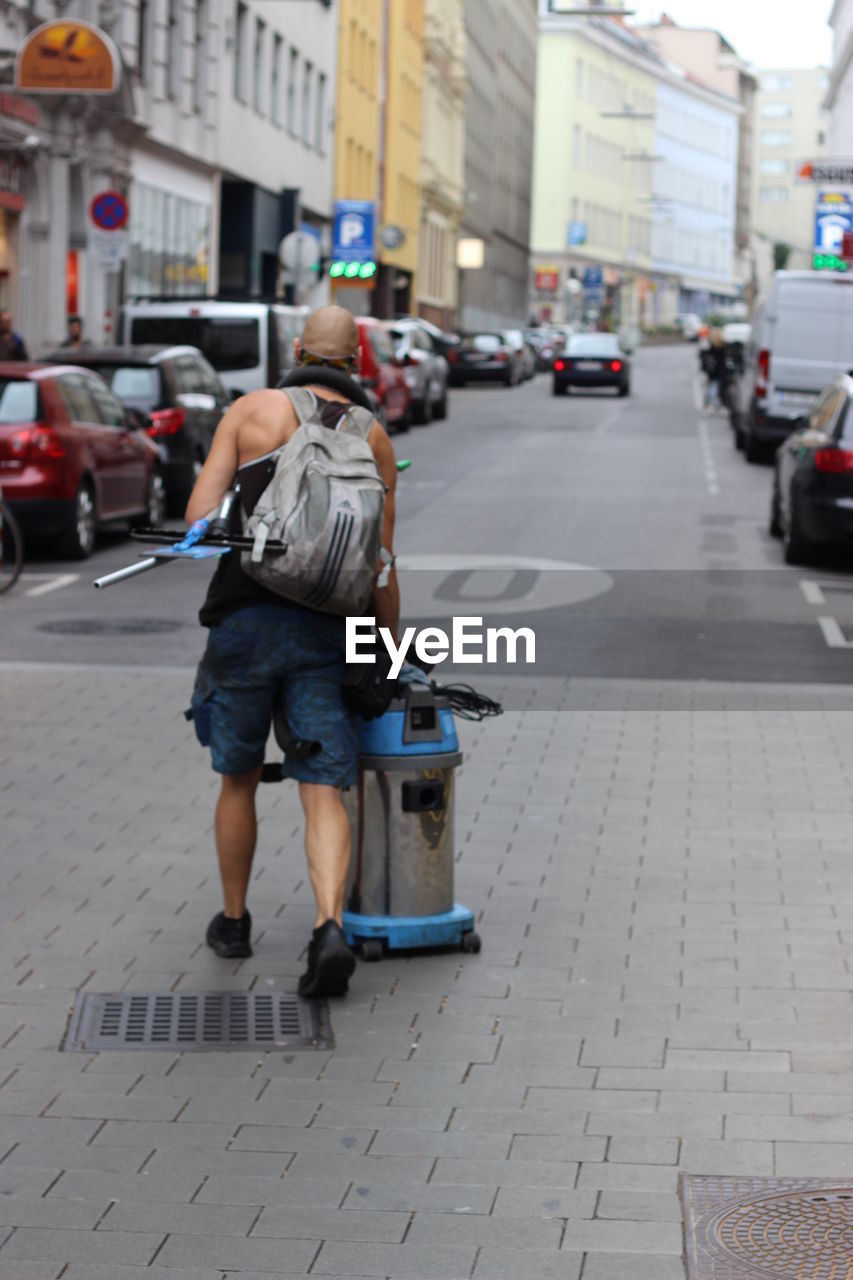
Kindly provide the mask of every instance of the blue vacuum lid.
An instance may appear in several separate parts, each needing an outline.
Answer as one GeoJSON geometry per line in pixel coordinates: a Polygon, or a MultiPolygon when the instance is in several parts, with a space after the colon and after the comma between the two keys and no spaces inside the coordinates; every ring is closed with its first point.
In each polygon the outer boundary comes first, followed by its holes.
{"type": "Polygon", "coordinates": [[[410,686],[403,697],[395,699],[383,716],[359,723],[359,747],[361,755],[390,756],[437,754],[458,751],[459,746],[453,714],[448,699],[434,695],[431,690],[410,686]]]}

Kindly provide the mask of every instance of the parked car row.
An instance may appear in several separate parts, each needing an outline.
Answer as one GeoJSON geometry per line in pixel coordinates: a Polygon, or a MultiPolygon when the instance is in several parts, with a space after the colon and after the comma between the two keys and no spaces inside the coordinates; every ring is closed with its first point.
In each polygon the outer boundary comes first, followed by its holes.
{"type": "MultiPolygon", "coordinates": [[[[41,363],[0,365],[0,484],[27,537],[50,539],[62,553],[81,558],[93,551],[96,528],[116,522],[162,523],[167,514],[181,515],[224,412],[236,397],[251,390],[277,385],[294,365],[293,341],[302,331],[306,309],[274,304],[206,299],[154,300],[126,305],[118,322],[122,346],[69,348],[46,352],[41,363]]],[[[402,317],[390,324],[368,317],[357,317],[361,351],[360,378],[374,403],[377,417],[393,430],[447,416],[450,369],[441,347],[453,348],[456,339],[413,317],[402,317]]]]}
{"type": "Polygon", "coordinates": [[[453,386],[463,386],[470,382],[496,381],[510,387],[532,379],[537,371],[537,357],[536,352],[521,330],[483,330],[462,335],[458,344],[450,348],[446,354],[450,369],[450,379],[453,386]]]}
{"type": "Polygon", "coordinates": [[[773,460],[773,475],[769,523],[770,533],[783,541],[786,563],[805,563],[819,548],[853,549],[853,414],[849,411],[853,390],[853,280],[847,274],[786,271],[775,273],[766,303],[757,310],[750,333],[725,333],[734,350],[737,338],[748,338],[743,348],[742,372],[735,379],[728,403],[735,444],[750,463],[773,460]]]}

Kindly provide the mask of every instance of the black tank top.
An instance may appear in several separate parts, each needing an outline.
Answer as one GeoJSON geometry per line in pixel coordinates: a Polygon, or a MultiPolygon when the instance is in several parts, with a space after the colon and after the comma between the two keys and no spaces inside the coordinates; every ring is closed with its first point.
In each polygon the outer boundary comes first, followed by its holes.
{"type": "MultiPolygon", "coordinates": [[[[200,624],[207,627],[215,625],[233,612],[252,605],[267,603],[289,608],[307,608],[272,592],[245,574],[241,567],[239,551],[232,550],[219,559],[199,615],[200,624]]],[[[240,501],[232,506],[228,532],[233,536],[241,535],[244,527],[244,517],[250,516],[273,475],[279,450],[239,466],[236,478],[240,486],[240,501]]],[[[321,402],[321,419],[324,426],[331,430],[337,430],[348,404],[317,397],[321,402]]]]}

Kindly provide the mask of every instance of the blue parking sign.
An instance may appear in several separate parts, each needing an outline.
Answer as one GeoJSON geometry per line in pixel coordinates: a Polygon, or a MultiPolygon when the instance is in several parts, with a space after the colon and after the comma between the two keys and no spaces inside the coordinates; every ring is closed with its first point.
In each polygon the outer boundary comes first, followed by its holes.
{"type": "Polygon", "coordinates": [[[371,201],[339,200],[334,204],[332,258],[337,260],[349,262],[369,262],[375,258],[375,203],[371,201]]]}

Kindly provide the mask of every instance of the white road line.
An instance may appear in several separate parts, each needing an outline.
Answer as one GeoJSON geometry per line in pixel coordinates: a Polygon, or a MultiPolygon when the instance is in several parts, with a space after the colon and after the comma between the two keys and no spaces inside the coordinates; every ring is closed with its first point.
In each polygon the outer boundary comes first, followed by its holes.
{"type": "MultiPolygon", "coordinates": [[[[24,595],[28,597],[36,597],[44,595],[72,584],[79,579],[80,574],[60,574],[58,575],[50,575],[47,581],[25,591],[24,595]]],[[[26,574],[25,577],[44,576],[42,575],[26,574]]]]}
{"type": "Polygon", "coordinates": [[[693,384],[694,402],[695,409],[700,413],[703,408],[703,402],[704,398],[702,382],[698,374],[694,376],[693,384]]]}
{"type": "Polygon", "coordinates": [[[718,475],[714,461],[706,422],[699,419],[698,428],[705,478],[708,491],[711,496],[718,496],[720,491],[718,475]]]}
{"type": "Polygon", "coordinates": [[[617,419],[620,415],[622,409],[615,409],[610,412],[603,420],[598,423],[593,432],[594,436],[602,436],[606,434],[610,427],[617,419]]]}
{"type": "Polygon", "coordinates": [[[817,619],[827,645],[831,648],[853,649],[853,641],[847,639],[836,619],[831,616],[822,616],[817,619]]]}
{"type": "Polygon", "coordinates": [[[819,583],[811,580],[800,580],[800,587],[807,603],[814,606],[824,606],[826,603],[825,597],[819,583]]]}

